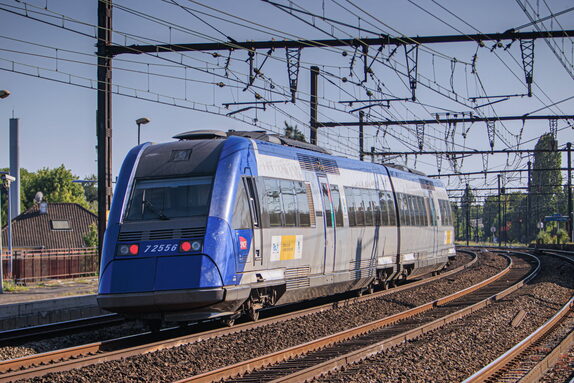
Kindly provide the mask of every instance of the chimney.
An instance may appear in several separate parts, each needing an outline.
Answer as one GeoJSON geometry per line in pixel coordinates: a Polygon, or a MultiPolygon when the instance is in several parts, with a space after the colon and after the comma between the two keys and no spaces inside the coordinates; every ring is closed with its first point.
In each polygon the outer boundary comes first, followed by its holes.
{"type": "Polygon", "coordinates": [[[39,210],[40,214],[47,214],[48,210],[48,203],[44,201],[40,203],[40,205],[39,210]]]}

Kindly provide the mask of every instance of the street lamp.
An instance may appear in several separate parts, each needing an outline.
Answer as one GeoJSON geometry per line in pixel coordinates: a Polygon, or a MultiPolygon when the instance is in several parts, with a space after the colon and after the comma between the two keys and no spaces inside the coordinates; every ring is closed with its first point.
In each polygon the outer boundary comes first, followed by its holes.
{"type": "Polygon", "coordinates": [[[150,122],[150,119],[146,118],[148,117],[143,117],[136,120],[136,123],[138,127],[138,145],[140,145],[140,127],[143,123],[144,125],[150,122]]]}
{"type": "Polygon", "coordinates": [[[3,99],[8,97],[11,93],[10,91],[6,90],[0,90],[0,99],[3,99]]]}
{"type": "MultiPolygon", "coordinates": [[[[8,253],[10,254],[9,267],[8,265],[9,276],[12,272],[12,249],[11,226],[11,211],[9,198],[8,200],[8,253]]],[[[15,178],[11,176],[6,172],[0,172],[0,179],[2,182],[0,189],[0,207],[1,205],[1,190],[4,189],[7,191],[8,198],[9,197],[8,193],[11,182],[15,182],[15,178]]],[[[2,251],[1,234],[0,237],[0,293],[3,293],[3,267],[2,260],[2,251]]],[[[0,223],[1,221],[1,214],[0,216],[0,223]]]]}

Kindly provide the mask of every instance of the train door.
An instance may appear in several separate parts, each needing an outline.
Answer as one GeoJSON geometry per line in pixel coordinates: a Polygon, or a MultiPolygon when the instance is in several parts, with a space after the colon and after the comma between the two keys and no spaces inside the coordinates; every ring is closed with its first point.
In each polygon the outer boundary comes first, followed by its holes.
{"type": "Polygon", "coordinates": [[[256,184],[253,177],[245,177],[243,180],[249,203],[249,207],[251,215],[251,219],[253,234],[252,242],[253,256],[253,266],[259,266],[263,264],[263,255],[261,250],[262,240],[262,235],[260,213],[260,208],[256,184]]]}
{"type": "Polygon", "coordinates": [[[436,258],[438,251],[438,239],[439,241],[438,234],[439,234],[438,219],[433,192],[429,190],[428,192],[429,200],[429,205],[432,233],[432,256],[436,258]]]}
{"type": "Polygon", "coordinates": [[[329,183],[326,177],[322,175],[318,175],[319,186],[321,194],[321,198],[323,209],[323,220],[324,228],[325,246],[323,268],[323,274],[331,273],[334,269],[336,252],[336,235],[335,212],[331,190],[329,183]]]}

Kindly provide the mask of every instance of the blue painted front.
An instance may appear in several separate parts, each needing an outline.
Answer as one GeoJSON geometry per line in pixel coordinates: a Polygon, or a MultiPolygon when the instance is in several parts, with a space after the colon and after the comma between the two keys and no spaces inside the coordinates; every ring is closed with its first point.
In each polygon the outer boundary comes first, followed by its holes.
{"type": "MultiPolygon", "coordinates": [[[[146,145],[138,146],[129,152],[122,166],[111,207],[105,238],[101,267],[99,293],[103,294],[220,287],[224,285],[231,285],[240,283],[240,275],[236,267],[240,249],[238,236],[230,226],[238,183],[243,175],[256,175],[255,157],[248,139],[237,137],[231,137],[224,142],[214,179],[209,216],[207,220],[206,235],[203,241],[202,254],[184,255],[170,251],[159,252],[153,255],[141,254],[147,243],[139,241],[140,255],[120,257],[116,255],[120,225],[121,210],[126,196],[129,178],[136,163],[137,155],[146,145]]],[[[153,241],[153,244],[170,243],[174,241],[153,241]]],[[[246,235],[251,243],[252,231],[246,235]]]]}

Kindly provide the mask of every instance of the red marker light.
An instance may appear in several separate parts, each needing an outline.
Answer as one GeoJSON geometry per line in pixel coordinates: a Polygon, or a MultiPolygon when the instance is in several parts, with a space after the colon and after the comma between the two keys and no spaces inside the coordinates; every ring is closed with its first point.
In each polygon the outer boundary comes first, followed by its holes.
{"type": "Polygon", "coordinates": [[[181,243],[180,246],[181,251],[185,252],[189,252],[190,251],[192,247],[190,242],[189,241],[185,241],[181,243]]]}
{"type": "Polygon", "coordinates": [[[129,246],[129,253],[132,255],[137,255],[139,251],[139,245],[135,244],[133,244],[129,246]]]}

